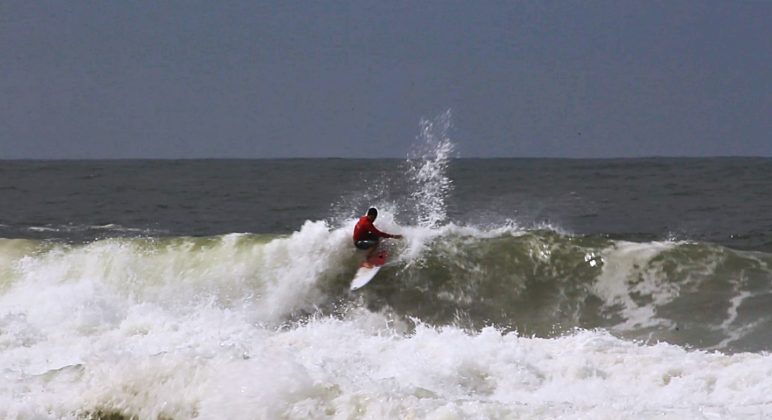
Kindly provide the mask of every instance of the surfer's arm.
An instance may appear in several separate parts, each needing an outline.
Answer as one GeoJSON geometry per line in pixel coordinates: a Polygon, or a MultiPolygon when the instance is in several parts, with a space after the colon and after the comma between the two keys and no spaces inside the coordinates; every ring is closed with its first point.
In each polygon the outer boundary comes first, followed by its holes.
{"type": "Polygon", "coordinates": [[[379,230],[373,226],[371,228],[371,232],[377,236],[379,237],[388,238],[401,239],[403,235],[398,235],[386,233],[379,230]]]}

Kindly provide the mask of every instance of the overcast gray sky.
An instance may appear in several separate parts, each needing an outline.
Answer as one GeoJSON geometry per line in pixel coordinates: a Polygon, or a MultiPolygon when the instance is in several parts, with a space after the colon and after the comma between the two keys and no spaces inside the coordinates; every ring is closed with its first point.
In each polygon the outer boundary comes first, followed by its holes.
{"type": "Polygon", "coordinates": [[[405,1],[212,2],[208,1],[0,1],[0,158],[404,157],[417,137],[419,120],[452,108],[455,140],[460,157],[591,157],[772,155],[772,1],[405,1]]]}

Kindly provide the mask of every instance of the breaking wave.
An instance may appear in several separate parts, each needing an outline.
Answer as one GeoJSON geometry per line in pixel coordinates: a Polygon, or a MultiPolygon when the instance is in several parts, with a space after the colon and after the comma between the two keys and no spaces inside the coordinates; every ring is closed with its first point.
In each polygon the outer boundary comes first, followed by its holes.
{"type": "Polygon", "coordinates": [[[511,226],[487,230],[451,225],[440,228],[402,227],[410,241],[391,243],[393,258],[374,282],[358,294],[348,294],[347,287],[361,257],[350,245],[350,226],[332,228],[323,222],[307,222],[298,232],[285,236],[235,234],[202,238],[126,238],[103,240],[79,246],[26,240],[0,240],[1,282],[0,306],[13,313],[15,308],[59,326],[64,314],[103,318],[102,309],[112,314],[125,312],[134,303],[155,303],[191,309],[203,304],[248,308],[255,322],[279,325],[313,315],[337,314],[344,306],[361,305],[373,311],[387,311],[404,320],[415,318],[434,326],[455,326],[477,330],[489,325],[529,335],[552,338],[577,328],[588,329],[603,328],[624,337],[650,341],[659,340],[706,349],[767,351],[769,320],[765,306],[769,304],[772,254],[734,250],[711,244],[684,242],[626,242],[597,237],[578,237],[547,230],[523,231],[511,226]]]}
{"type": "Polygon", "coordinates": [[[771,409],[768,355],[724,354],[685,349],[767,350],[769,321],[763,309],[768,303],[772,256],[689,242],[631,243],[595,237],[576,237],[549,230],[523,231],[511,226],[488,230],[450,225],[440,228],[404,227],[411,241],[391,244],[393,259],[370,285],[358,292],[348,293],[348,284],[361,257],[351,249],[348,226],[333,228],[322,222],[309,222],[289,236],[234,235],[200,238],[120,238],[75,245],[25,240],[0,240],[0,360],[5,378],[0,383],[0,417],[107,418],[237,418],[247,411],[260,418],[357,415],[377,417],[488,416],[552,417],[578,412],[591,417],[636,418],[666,414],[694,418],[695,410],[717,416],[757,415],[771,409]]]}

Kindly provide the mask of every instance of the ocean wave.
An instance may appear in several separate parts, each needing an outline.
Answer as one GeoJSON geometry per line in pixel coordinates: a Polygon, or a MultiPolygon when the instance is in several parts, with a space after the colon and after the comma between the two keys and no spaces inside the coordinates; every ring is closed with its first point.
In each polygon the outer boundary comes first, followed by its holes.
{"type": "Polygon", "coordinates": [[[85,295],[90,308],[101,305],[126,306],[111,300],[130,298],[136,302],[158,302],[185,310],[206,302],[227,307],[249,307],[255,322],[277,325],[296,322],[314,314],[335,314],[354,304],[376,311],[390,311],[404,319],[415,318],[434,326],[453,325],[475,330],[491,325],[507,330],[543,337],[557,336],[575,328],[606,329],[622,337],[651,342],[660,340],[699,348],[729,350],[766,350],[769,342],[763,334],[771,322],[763,308],[769,303],[772,254],[734,250],[713,244],[682,241],[642,242],[617,241],[600,236],[575,236],[548,229],[524,230],[511,223],[493,228],[447,225],[435,228],[397,227],[387,213],[381,222],[385,230],[401,229],[407,240],[385,242],[392,255],[389,263],[372,283],[358,293],[348,293],[348,284],[362,257],[350,244],[351,224],[332,228],[322,221],[308,222],[291,235],[234,234],[211,237],[145,238],[112,238],[81,245],[29,240],[0,240],[0,258],[4,263],[0,273],[0,307],[35,314],[41,307],[39,317],[82,311],[85,295]]]}

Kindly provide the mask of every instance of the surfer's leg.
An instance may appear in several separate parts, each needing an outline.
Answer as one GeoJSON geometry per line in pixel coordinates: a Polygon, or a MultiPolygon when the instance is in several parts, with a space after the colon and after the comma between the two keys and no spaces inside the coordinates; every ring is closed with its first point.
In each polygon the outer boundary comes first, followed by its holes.
{"type": "Polygon", "coordinates": [[[370,268],[372,267],[372,265],[369,261],[369,260],[375,253],[378,248],[379,242],[377,238],[373,239],[367,240],[371,245],[368,247],[366,257],[364,264],[365,267],[370,268]]]}
{"type": "Polygon", "coordinates": [[[368,259],[373,256],[378,247],[378,245],[376,242],[374,245],[370,247],[367,251],[367,256],[366,256],[368,259]]]}

